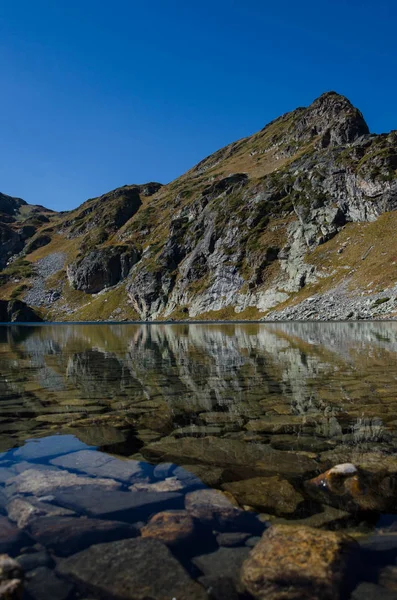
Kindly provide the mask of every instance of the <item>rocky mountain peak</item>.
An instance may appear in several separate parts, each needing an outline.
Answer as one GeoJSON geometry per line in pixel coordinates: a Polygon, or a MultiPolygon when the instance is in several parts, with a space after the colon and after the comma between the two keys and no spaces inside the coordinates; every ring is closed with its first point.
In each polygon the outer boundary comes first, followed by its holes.
{"type": "Polygon", "coordinates": [[[313,136],[321,135],[321,147],[340,145],[354,142],[357,138],[370,133],[367,125],[361,112],[356,108],[352,104],[347,98],[333,91],[330,91],[323,94],[312,103],[303,113],[300,120],[296,125],[297,130],[307,134],[310,131],[313,136]]]}

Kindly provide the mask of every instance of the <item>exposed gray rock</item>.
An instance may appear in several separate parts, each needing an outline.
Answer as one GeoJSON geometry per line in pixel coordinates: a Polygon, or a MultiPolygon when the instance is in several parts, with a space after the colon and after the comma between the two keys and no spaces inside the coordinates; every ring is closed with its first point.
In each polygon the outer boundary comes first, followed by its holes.
{"type": "Polygon", "coordinates": [[[110,246],[93,250],[76,263],[68,266],[67,273],[70,284],[76,289],[91,294],[97,293],[104,289],[115,285],[120,281],[126,278],[133,265],[136,264],[140,257],[136,248],[123,245],[110,246]]]}

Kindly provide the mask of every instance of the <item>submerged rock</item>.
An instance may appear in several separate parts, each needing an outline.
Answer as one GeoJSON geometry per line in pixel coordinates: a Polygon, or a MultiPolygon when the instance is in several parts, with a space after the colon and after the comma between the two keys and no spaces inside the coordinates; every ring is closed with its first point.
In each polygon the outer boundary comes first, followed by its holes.
{"type": "Polygon", "coordinates": [[[355,541],[347,536],[332,532],[320,532],[314,528],[283,525],[274,525],[265,532],[260,541],[251,552],[242,569],[242,581],[249,593],[258,600],[308,600],[314,598],[321,598],[321,600],[338,600],[351,584],[351,579],[355,577],[354,562],[358,547],[355,541]]]}
{"type": "Polygon", "coordinates": [[[35,520],[29,529],[31,536],[44,546],[52,550],[59,556],[68,556],[93,544],[103,542],[108,542],[137,536],[138,532],[132,525],[118,521],[105,521],[107,520],[79,517],[42,517],[35,520]]]}
{"type": "Polygon", "coordinates": [[[228,483],[223,485],[223,489],[230,491],[241,505],[248,505],[265,512],[269,512],[280,516],[294,514],[303,503],[304,499],[287,480],[283,479],[278,476],[272,477],[261,477],[228,483]]]}
{"type": "Polygon", "coordinates": [[[57,577],[54,571],[45,566],[41,566],[29,572],[26,577],[25,589],[32,600],[66,600],[70,597],[73,587],[70,583],[57,577]]]}
{"type": "Polygon", "coordinates": [[[202,439],[190,438],[175,439],[171,438],[166,438],[142,448],[142,454],[150,460],[162,459],[178,463],[187,462],[195,462],[213,465],[241,471],[242,469],[260,474],[271,473],[278,473],[282,475],[299,475],[318,472],[318,464],[312,459],[305,456],[275,450],[266,445],[260,444],[250,444],[236,440],[213,437],[206,437],[202,439]]]}
{"type": "Polygon", "coordinates": [[[165,545],[157,540],[140,538],[136,539],[95,545],[61,562],[57,567],[58,572],[82,585],[84,589],[88,590],[103,597],[121,600],[168,600],[173,599],[206,600],[208,597],[203,587],[191,580],[188,574],[180,564],[172,555],[165,545]]]}
{"type": "Polygon", "coordinates": [[[242,511],[231,503],[227,497],[220,491],[208,489],[203,489],[194,491],[186,495],[185,500],[185,506],[187,511],[195,518],[203,522],[222,521],[231,521],[241,515],[242,511]]]}
{"type": "Polygon", "coordinates": [[[26,471],[7,481],[6,484],[6,491],[9,496],[16,494],[31,494],[41,496],[51,494],[61,488],[68,488],[90,486],[94,485],[98,488],[112,490],[117,490],[121,485],[112,479],[90,478],[59,470],[39,470],[34,468],[26,471]]]}
{"type": "Polygon", "coordinates": [[[161,512],[156,514],[141,531],[142,537],[156,539],[168,545],[176,545],[187,541],[194,533],[194,522],[188,511],[170,511],[166,512],[161,512]]]}
{"type": "Polygon", "coordinates": [[[0,598],[3,600],[21,600],[23,593],[23,582],[24,574],[22,569],[18,562],[6,554],[0,554],[0,598]]]}
{"type": "Polygon", "coordinates": [[[54,505],[49,503],[43,502],[31,497],[18,497],[11,500],[6,507],[9,519],[17,523],[17,526],[22,529],[39,517],[46,516],[69,516],[74,515],[74,512],[54,505]]]}

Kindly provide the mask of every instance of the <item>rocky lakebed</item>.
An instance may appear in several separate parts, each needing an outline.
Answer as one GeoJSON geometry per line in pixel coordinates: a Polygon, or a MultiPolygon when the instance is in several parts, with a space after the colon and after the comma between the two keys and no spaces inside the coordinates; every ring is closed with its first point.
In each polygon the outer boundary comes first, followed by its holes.
{"type": "Polygon", "coordinates": [[[397,323],[316,323],[161,325],[71,325],[3,326],[0,333],[0,598],[35,600],[174,600],[203,599],[228,600],[348,600],[397,599],[397,323]]]}

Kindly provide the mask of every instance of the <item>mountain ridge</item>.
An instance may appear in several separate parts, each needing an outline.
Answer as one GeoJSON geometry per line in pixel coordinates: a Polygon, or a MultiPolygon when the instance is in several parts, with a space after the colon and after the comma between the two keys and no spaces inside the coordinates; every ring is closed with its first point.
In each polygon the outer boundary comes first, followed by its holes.
{"type": "Polygon", "coordinates": [[[143,320],[173,319],[362,318],[394,314],[397,276],[393,258],[397,252],[392,233],[397,220],[397,132],[371,134],[362,113],[337,92],[325,92],[308,107],[285,113],[252,135],[231,143],[205,158],[180,177],[166,185],[155,183],[125,186],[89,200],[72,211],[59,213],[37,212],[23,221],[27,227],[33,218],[47,218],[26,240],[21,240],[17,223],[0,223],[0,236],[4,227],[19,235],[19,242],[0,251],[0,298],[19,298],[37,309],[43,318],[54,320],[138,319],[143,320]]]}

